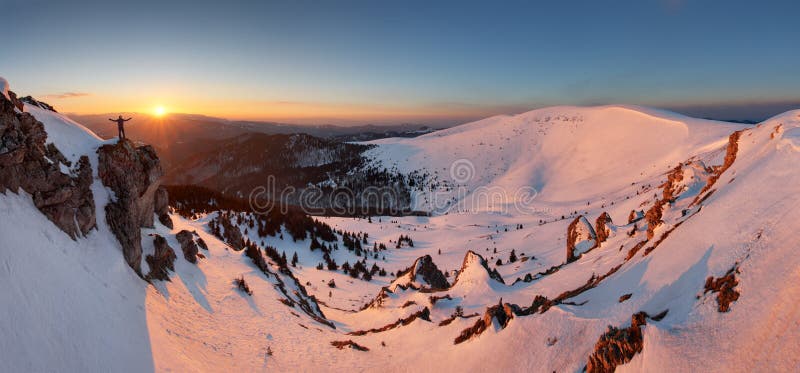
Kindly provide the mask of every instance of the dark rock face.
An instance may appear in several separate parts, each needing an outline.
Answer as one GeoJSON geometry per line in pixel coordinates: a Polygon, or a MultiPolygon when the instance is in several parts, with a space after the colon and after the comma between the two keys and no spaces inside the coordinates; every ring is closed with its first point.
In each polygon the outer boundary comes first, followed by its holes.
{"type": "Polygon", "coordinates": [[[597,372],[614,372],[616,367],[630,361],[636,354],[641,352],[643,348],[643,335],[641,329],[646,323],[647,314],[642,311],[632,316],[631,326],[627,328],[617,328],[609,325],[608,331],[602,335],[596,344],[594,351],[589,357],[586,368],[586,372],[590,373],[597,372]]]}
{"type": "Polygon", "coordinates": [[[106,206],[106,216],[108,224],[123,247],[123,253],[126,261],[135,271],[141,275],[141,257],[142,253],[140,233],[140,227],[153,227],[155,204],[155,195],[160,183],[160,178],[163,174],[159,160],[154,150],[151,146],[136,147],[130,140],[126,139],[112,145],[104,145],[98,149],[99,159],[98,174],[104,185],[112,189],[117,199],[106,206]]]}
{"type": "Polygon", "coordinates": [[[59,164],[63,164],[68,167],[73,166],[53,144],[44,145],[47,137],[43,124],[28,113],[17,113],[14,109],[24,107],[13,93],[8,92],[14,103],[0,94],[0,191],[10,190],[16,192],[21,189],[32,195],[35,206],[51,221],[74,239],[80,235],[85,235],[96,226],[94,199],[91,189],[92,179],[92,171],[88,157],[83,156],[69,174],[62,173],[59,164]]]}
{"type": "Polygon", "coordinates": [[[167,227],[171,229],[174,227],[171,219],[169,215],[169,208],[168,204],[169,200],[167,190],[163,187],[159,187],[156,191],[154,205],[154,210],[157,215],[160,223],[167,227]]]}
{"type": "MultiPolygon", "coordinates": [[[[408,269],[411,273],[412,282],[417,276],[421,276],[423,281],[428,284],[432,290],[442,290],[451,287],[443,273],[438,268],[433,261],[431,255],[425,255],[425,256],[418,258],[412,266],[408,269]]],[[[405,273],[399,273],[398,277],[402,276],[405,273]]]]}
{"type": "Polygon", "coordinates": [[[181,230],[176,236],[177,240],[180,242],[184,257],[188,261],[192,263],[196,263],[197,259],[198,247],[194,241],[193,237],[193,233],[186,230],[181,230]]]}
{"type": "Polygon", "coordinates": [[[596,233],[585,217],[579,216],[573,220],[568,227],[566,249],[566,259],[567,263],[575,261],[583,253],[596,246],[597,238],[596,233]]]}
{"type": "Polygon", "coordinates": [[[168,270],[174,271],[174,260],[176,259],[176,255],[171,247],[167,243],[165,238],[159,235],[155,235],[154,240],[154,244],[155,250],[153,255],[149,255],[145,258],[150,267],[150,271],[147,277],[148,280],[152,279],[161,280],[169,280],[168,270]]]}
{"type": "Polygon", "coordinates": [[[54,112],[58,112],[54,109],[54,107],[44,102],[36,100],[31,96],[26,96],[21,98],[20,97],[20,101],[24,103],[39,107],[40,108],[54,112]]]}
{"type": "Polygon", "coordinates": [[[208,247],[204,240],[201,237],[197,237],[196,244],[202,249],[206,251],[208,251],[208,247]]]}

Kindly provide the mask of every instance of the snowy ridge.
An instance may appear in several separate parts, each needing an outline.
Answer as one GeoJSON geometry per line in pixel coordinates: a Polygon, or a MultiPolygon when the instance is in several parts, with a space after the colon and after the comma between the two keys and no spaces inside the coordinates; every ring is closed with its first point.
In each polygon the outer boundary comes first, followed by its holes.
{"type": "Polygon", "coordinates": [[[404,173],[421,170],[435,176],[436,180],[446,181],[449,188],[438,188],[438,201],[434,202],[424,191],[417,194],[415,210],[439,212],[452,211],[504,211],[522,197],[515,192],[532,187],[538,194],[536,199],[553,203],[573,202],[576,196],[592,197],[612,191],[622,185],[651,177],[668,165],[682,161],[686,155],[699,152],[706,148],[724,145],[718,141],[742,126],[733,124],[691,118],[658,110],[623,106],[581,107],[564,106],[536,110],[513,116],[498,116],[428,134],[412,139],[386,139],[369,142],[379,146],[367,152],[376,162],[404,173]],[[472,194],[480,188],[503,191],[501,200],[493,204],[483,204],[472,194]],[[454,179],[450,169],[461,160],[469,161],[467,173],[454,179]],[[441,206],[446,198],[455,198],[452,204],[441,206]],[[590,185],[594,195],[585,195],[586,185],[590,185]]]}

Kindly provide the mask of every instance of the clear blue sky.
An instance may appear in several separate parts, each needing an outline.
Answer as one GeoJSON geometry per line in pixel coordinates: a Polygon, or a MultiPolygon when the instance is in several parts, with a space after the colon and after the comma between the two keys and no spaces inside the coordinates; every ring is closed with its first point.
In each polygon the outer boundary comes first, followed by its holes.
{"type": "Polygon", "coordinates": [[[0,75],[7,78],[18,92],[46,97],[65,110],[77,112],[135,111],[162,104],[173,110],[238,118],[311,122],[423,122],[452,123],[497,113],[513,113],[555,104],[628,103],[670,108],[696,115],[734,118],[759,117],[800,104],[800,1],[522,1],[518,2],[348,1],[184,1],[2,0],[4,37],[0,49],[0,75]]]}

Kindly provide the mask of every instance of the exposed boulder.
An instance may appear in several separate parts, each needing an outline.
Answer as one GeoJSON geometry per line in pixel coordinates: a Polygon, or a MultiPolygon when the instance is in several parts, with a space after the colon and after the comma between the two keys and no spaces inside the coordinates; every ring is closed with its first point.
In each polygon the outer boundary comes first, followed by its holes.
{"type": "Polygon", "coordinates": [[[653,239],[655,229],[664,222],[662,220],[664,208],[675,201],[679,193],[682,186],[680,183],[683,179],[684,175],[683,168],[683,164],[679,164],[667,174],[667,181],[660,186],[663,188],[662,197],[656,201],[651,208],[647,210],[644,217],[647,223],[647,240],[653,239]]]}
{"type": "Polygon", "coordinates": [[[413,265],[405,270],[398,272],[398,279],[392,283],[395,285],[404,285],[419,288],[425,287],[431,290],[441,290],[449,288],[450,285],[443,273],[438,268],[429,254],[416,259],[413,265]]]}
{"type": "Polygon", "coordinates": [[[208,251],[208,247],[204,240],[200,237],[198,236],[196,240],[197,245],[202,249],[206,251],[208,251]]]}
{"type": "Polygon", "coordinates": [[[596,344],[593,352],[589,357],[586,368],[586,373],[603,372],[614,372],[617,366],[629,362],[636,354],[641,352],[643,348],[643,335],[641,327],[646,325],[647,314],[642,311],[632,316],[631,326],[626,328],[617,328],[609,325],[607,332],[601,336],[596,344]]]}
{"type": "Polygon", "coordinates": [[[644,218],[644,211],[642,210],[631,210],[628,217],[628,224],[634,223],[644,218]]]}
{"type": "Polygon", "coordinates": [[[739,272],[738,263],[727,271],[725,275],[718,278],[711,276],[707,278],[704,288],[704,293],[717,293],[718,312],[728,312],[732,303],[738,300],[740,293],[736,288],[738,284],[736,276],[739,272]]]}
{"type": "Polygon", "coordinates": [[[160,223],[167,227],[171,229],[175,227],[169,215],[169,208],[168,204],[169,200],[167,190],[161,185],[156,191],[154,205],[154,211],[157,215],[160,223]]]}
{"type": "Polygon", "coordinates": [[[613,231],[613,222],[610,216],[607,212],[603,212],[596,220],[595,224],[596,242],[596,246],[600,246],[601,243],[606,241],[610,235],[613,231]]]}
{"type": "Polygon", "coordinates": [[[14,106],[21,112],[23,111],[24,107],[24,103],[18,99],[16,94],[12,91],[8,91],[8,97],[11,101],[14,106]]]}
{"type": "Polygon", "coordinates": [[[501,299],[498,304],[487,308],[482,318],[476,321],[476,322],[473,326],[463,330],[459,336],[454,339],[454,344],[458,344],[468,340],[481,334],[496,322],[499,329],[504,329],[514,317],[515,311],[515,306],[508,304],[503,304],[501,299]]]}
{"type": "Polygon", "coordinates": [[[149,280],[153,279],[160,280],[169,280],[169,276],[168,271],[174,271],[174,261],[176,258],[174,251],[167,243],[166,239],[159,235],[155,235],[154,240],[154,245],[155,249],[153,255],[147,255],[146,260],[150,268],[150,271],[146,278],[149,280]]]}
{"type": "Polygon", "coordinates": [[[569,224],[567,234],[566,259],[567,263],[575,261],[581,254],[588,251],[592,248],[596,246],[597,236],[594,229],[585,217],[581,215],[576,218],[569,224]]]}
{"type": "Polygon", "coordinates": [[[98,149],[99,159],[98,174],[103,184],[113,190],[116,199],[106,205],[106,219],[112,231],[121,243],[125,260],[135,271],[141,275],[141,257],[142,253],[140,233],[140,227],[153,227],[155,198],[163,172],[158,158],[154,149],[150,146],[136,147],[130,140],[124,139],[115,144],[104,145],[98,149]]]}
{"type": "Polygon", "coordinates": [[[188,261],[192,263],[196,263],[197,259],[198,247],[194,241],[193,237],[193,233],[186,230],[181,230],[176,236],[177,240],[180,242],[184,257],[188,261]]]}
{"type": "MultiPolygon", "coordinates": [[[[15,103],[4,95],[0,95],[0,192],[7,189],[17,193],[21,189],[33,196],[34,205],[50,220],[73,239],[80,235],[85,235],[96,226],[96,220],[94,200],[91,189],[92,179],[92,170],[88,157],[82,156],[77,165],[66,173],[61,170],[72,166],[53,144],[45,145],[47,137],[43,124],[28,113],[16,112],[17,105],[22,106],[17,99],[15,103]]],[[[16,98],[12,91],[8,91],[9,98],[16,98]]]]}

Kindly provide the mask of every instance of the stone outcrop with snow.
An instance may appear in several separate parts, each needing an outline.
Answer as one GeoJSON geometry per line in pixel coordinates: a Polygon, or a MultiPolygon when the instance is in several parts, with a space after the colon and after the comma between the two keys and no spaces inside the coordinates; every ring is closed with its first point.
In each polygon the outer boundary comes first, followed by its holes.
{"type": "Polygon", "coordinates": [[[128,263],[137,273],[141,274],[142,250],[140,232],[140,227],[153,227],[154,219],[156,194],[163,174],[159,160],[153,148],[149,146],[136,147],[132,141],[126,139],[114,144],[103,145],[98,149],[99,159],[99,165],[98,174],[104,185],[110,188],[114,193],[115,199],[106,206],[106,218],[110,227],[122,245],[125,258],[128,263]]]}

